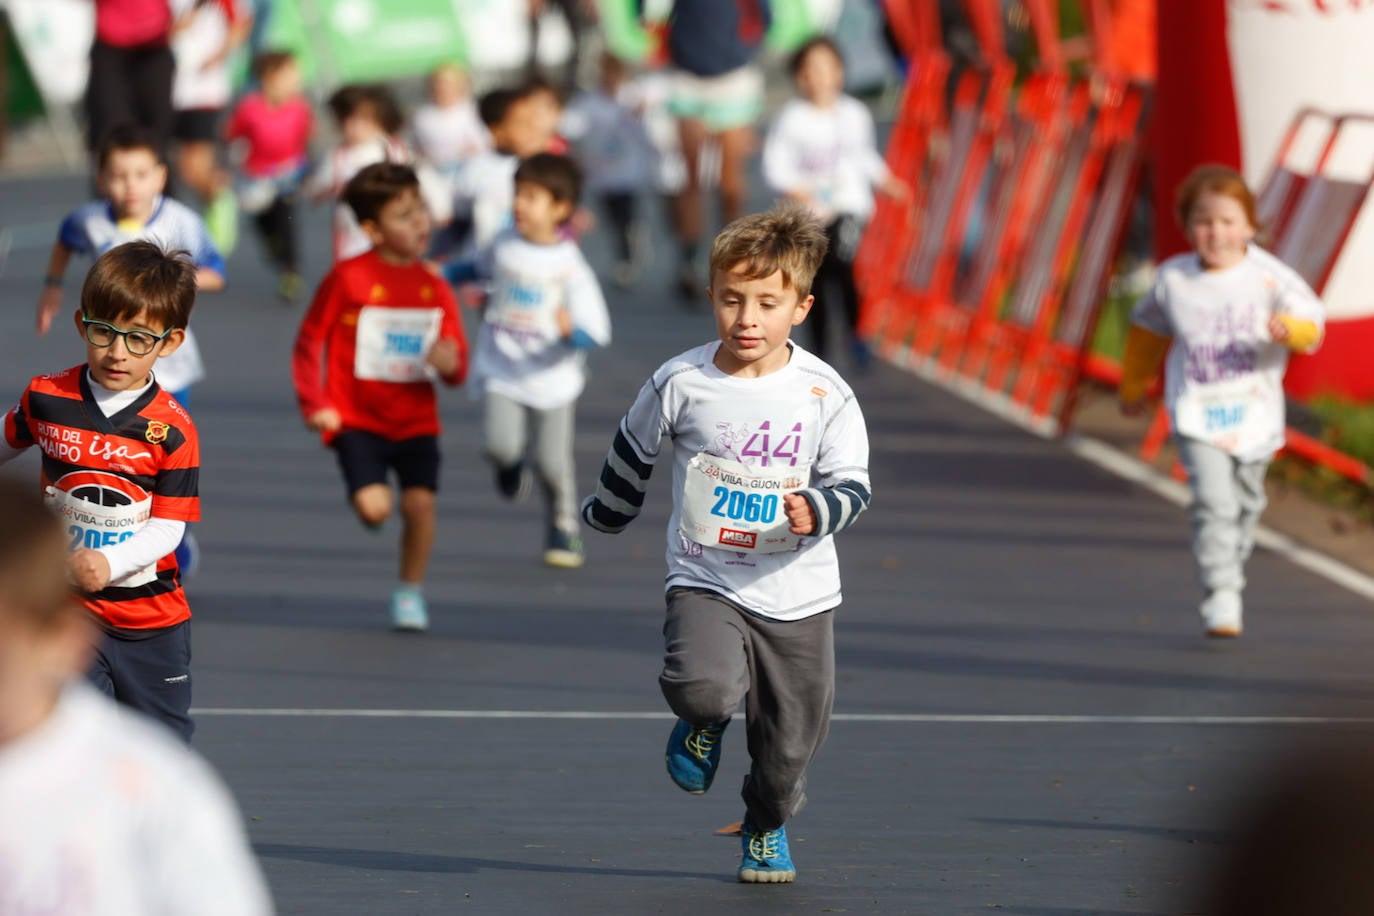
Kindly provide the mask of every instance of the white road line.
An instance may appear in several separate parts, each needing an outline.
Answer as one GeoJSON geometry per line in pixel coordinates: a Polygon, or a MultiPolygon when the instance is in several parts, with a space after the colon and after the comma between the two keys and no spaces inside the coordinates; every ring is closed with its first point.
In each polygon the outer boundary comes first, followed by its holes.
{"type": "MultiPolygon", "coordinates": [[[[1302,716],[1226,716],[1132,715],[898,714],[835,713],[831,720],[837,722],[915,724],[995,724],[1224,725],[1374,725],[1374,717],[1302,716]]],[[[663,712],[515,710],[293,708],[211,708],[192,708],[191,715],[203,717],[324,718],[533,720],[673,720],[673,715],[663,712]]]]}

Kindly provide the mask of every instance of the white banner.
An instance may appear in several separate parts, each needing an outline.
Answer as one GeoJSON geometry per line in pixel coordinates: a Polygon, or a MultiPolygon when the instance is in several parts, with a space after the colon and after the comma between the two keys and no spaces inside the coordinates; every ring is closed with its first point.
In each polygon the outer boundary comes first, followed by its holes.
{"type": "Polygon", "coordinates": [[[83,98],[87,83],[90,50],[94,37],[94,4],[89,0],[0,0],[7,11],[16,40],[40,93],[48,103],[73,104],[83,98]]]}

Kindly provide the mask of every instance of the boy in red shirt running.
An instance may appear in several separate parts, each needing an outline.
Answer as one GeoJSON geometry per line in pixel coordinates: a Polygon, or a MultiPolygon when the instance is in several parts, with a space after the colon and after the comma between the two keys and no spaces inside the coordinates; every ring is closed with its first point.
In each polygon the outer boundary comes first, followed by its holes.
{"type": "Polygon", "coordinates": [[[323,280],[297,334],[293,362],[294,383],[305,422],[335,449],[353,507],[364,526],[380,528],[393,511],[393,496],[387,473],[394,470],[399,484],[402,528],[399,584],[392,596],[391,617],[395,629],[421,631],[428,628],[428,614],[421,588],[433,541],[440,456],[434,374],[450,386],[461,384],[467,372],[467,347],[452,293],[420,260],[429,247],[432,226],[413,168],[395,163],[378,163],[362,169],[345,187],[344,197],[374,248],[336,265],[323,280]]]}

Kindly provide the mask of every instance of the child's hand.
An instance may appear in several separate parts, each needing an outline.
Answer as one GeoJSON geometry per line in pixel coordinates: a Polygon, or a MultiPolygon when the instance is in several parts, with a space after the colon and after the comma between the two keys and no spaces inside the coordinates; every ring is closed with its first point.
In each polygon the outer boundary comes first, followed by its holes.
{"type": "Polygon", "coordinates": [[[1290,336],[1290,332],[1288,327],[1278,315],[1272,315],[1268,321],[1268,330],[1272,339],[1277,343],[1284,344],[1288,342],[1290,336]]]}
{"type": "Polygon", "coordinates": [[[565,340],[571,338],[574,327],[570,311],[566,306],[560,306],[556,314],[557,325],[560,337],[565,340]]]}
{"type": "Polygon", "coordinates": [[[809,501],[796,492],[783,495],[784,509],[790,525],[789,532],[799,535],[811,535],[815,530],[817,522],[815,514],[809,501]]]}
{"type": "Polygon", "coordinates": [[[36,318],[36,332],[41,336],[46,334],[50,328],[53,319],[60,310],[62,302],[62,288],[53,286],[46,286],[40,296],[37,307],[36,318]]]}
{"type": "Polygon", "coordinates": [[[97,550],[81,548],[69,555],[67,562],[68,571],[74,584],[84,592],[93,593],[102,590],[110,582],[110,568],[107,558],[97,550]]]}
{"type": "Polygon", "coordinates": [[[462,283],[455,288],[455,296],[462,307],[474,309],[479,308],[484,304],[487,297],[486,292],[480,284],[474,283],[462,283]]]}
{"type": "Polygon", "coordinates": [[[904,180],[895,175],[890,175],[878,186],[881,192],[897,201],[905,201],[909,199],[911,194],[910,187],[904,180]]]}
{"type": "Polygon", "coordinates": [[[333,408],[324,408],[310,415],[307,420],[307,427],[320,432],[331,433],[338,431],[342,425],[342,420],[340,412],[333,408]]]}
{"type": "Polygon", "coordinates": [[[443,376],[453,376],[459,369],[459,351],[456,340],[449,338],[440,338],[430,349],[426,357],[426,362],[443,376]]]}

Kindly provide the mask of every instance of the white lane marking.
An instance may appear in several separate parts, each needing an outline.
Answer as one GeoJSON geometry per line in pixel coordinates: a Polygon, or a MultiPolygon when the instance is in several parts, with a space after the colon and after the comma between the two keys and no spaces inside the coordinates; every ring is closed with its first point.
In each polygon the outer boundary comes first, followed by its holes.
{"type": "MultiPolygon", "coordinates": [[[[1068,715],[1040,714],[889,714],[837,713],[831,717],[834,722],[934,724],[1109,724],[1134,725],[1374,725],[1374,717],[1300,716],[1068,715]]],[[[673,714],[661,712],[514,710],[305,708],[208,707],[191,709],[192,716],[211,717],[445,719],[531,720],[673,720],[673,714]]]]}

